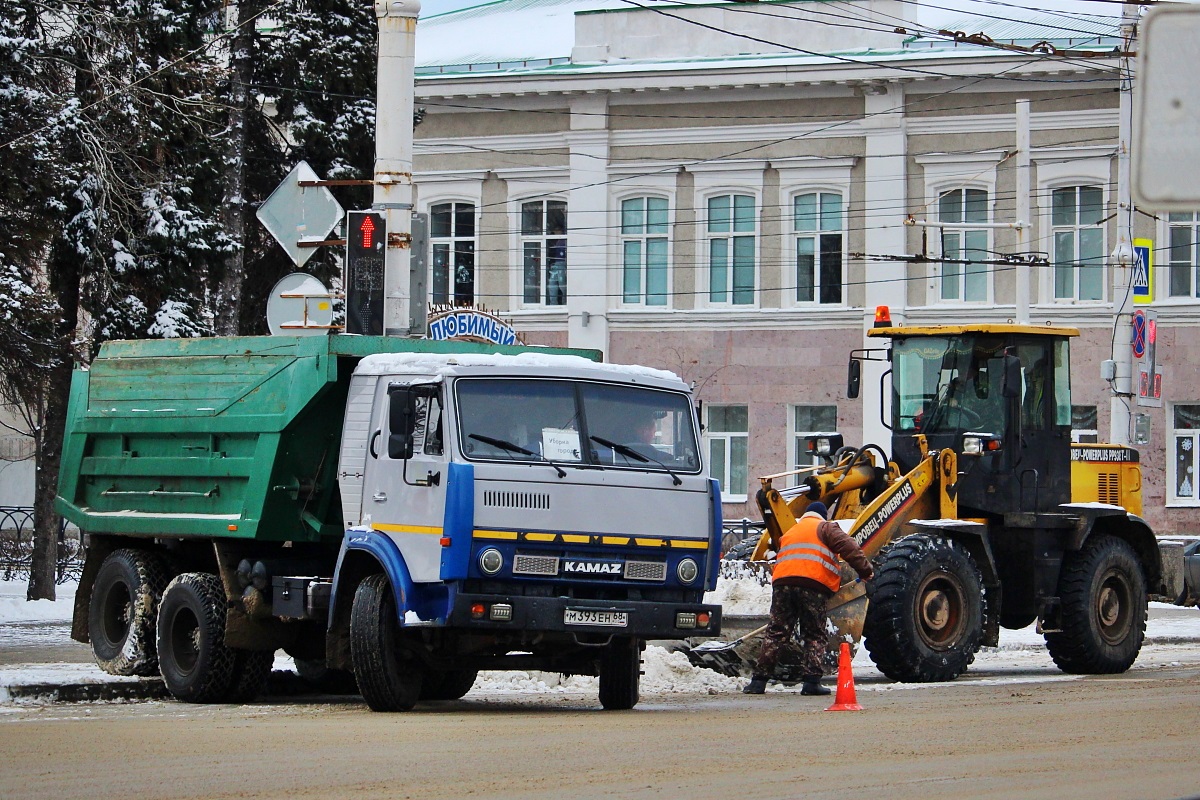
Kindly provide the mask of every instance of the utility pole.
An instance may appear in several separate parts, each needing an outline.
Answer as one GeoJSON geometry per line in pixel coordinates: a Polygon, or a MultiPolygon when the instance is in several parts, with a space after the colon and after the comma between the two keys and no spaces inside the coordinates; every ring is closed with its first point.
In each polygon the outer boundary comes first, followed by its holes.
{"type": "Polygon", "coordinates": [[[374,0],[379,30],[377,65],[376,148],[373,207],[385,214],[387,230],[384,267],[384,335],[410,335],[410,266],[413,199],[413,119],[415,87],[415,31],[421,7],[419,0],[374,0]]]}
{"type": "Polygon", "coordinates": [[[1132,206],[1130,157],[1132,133],[1132,94],[1134,75],[1134,62],[1130,54],[1134,51],[1139,4],[1126,2],[1123,6],[1121,25],[1122,49],[1120,72],[1118,171],[1117,182],[1117,242],[1111,254],[1113,264],[1112,299],[1115,314],[1113,343],[1111,356],[1115,367],[1110,404],[1110,442],[1129,446],[1131,442],[1131,405],[1133,401],[1133,356],[1129,338],[1132,327],[1132,278],[1134,254],[1132,246],[1132,206]]]}
{"type": "MultiPolygon", "coordinates": [[[[1026,99],[1017,99],[1015,111],[1016,139],[1015,177],[1016,253],[1021,254],[1028,252],[1030,237],[1026,234],[1031,225],[1030,191],[1031,187],[1031,164],[1030,101],[1026,99]]],[[[1015,276],[1015,293],[1016,323],[1027,325],[1030,321],[1030,266],[1023,264],[1018,266],[1015,276]]]]}

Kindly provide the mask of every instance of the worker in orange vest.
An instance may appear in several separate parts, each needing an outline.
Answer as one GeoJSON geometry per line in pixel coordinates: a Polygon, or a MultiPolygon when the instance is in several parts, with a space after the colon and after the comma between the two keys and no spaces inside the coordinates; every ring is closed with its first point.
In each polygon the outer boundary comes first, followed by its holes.
{"type": "Polygon", "coordinates": [[[820,683],[828,636],[826,608],[828,599],[841,588],[839,556],[854,568],[863,580],[870,580],[874,574],[871,564],[856,543],[835,523],[826,520],[827,508],[822,502],[812,502],[796,524],[782,535],[772,575],[772,599],[769,624],[752,679],[742,691],[748,694],[762,694],[776,666],[781,650],[793,638],[793,631],[797,629],[804,643],[802,654],[802,695],[828,695],[832,691],[820,683]]]}

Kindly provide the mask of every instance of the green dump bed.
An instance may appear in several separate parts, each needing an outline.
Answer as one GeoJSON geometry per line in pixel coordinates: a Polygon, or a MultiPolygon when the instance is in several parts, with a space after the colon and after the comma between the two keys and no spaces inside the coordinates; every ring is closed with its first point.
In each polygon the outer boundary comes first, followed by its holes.
{"type": "MultiPolygon", "coordinates": [[[[300,337],[284,336],[107,342],[90,368],[74,373],[65,434],[57,506],[59,513],[86,532],[141,536],[210,537],[305,541],[343,535],[336,475],[344,405],[353,368],[365,354],[394,352],[471,353],[520,353],[527,348],[411,339],[336,335],[300,337]]],[[[598,357],[593,351],[548,350],[589,356],[598,357]]]]}

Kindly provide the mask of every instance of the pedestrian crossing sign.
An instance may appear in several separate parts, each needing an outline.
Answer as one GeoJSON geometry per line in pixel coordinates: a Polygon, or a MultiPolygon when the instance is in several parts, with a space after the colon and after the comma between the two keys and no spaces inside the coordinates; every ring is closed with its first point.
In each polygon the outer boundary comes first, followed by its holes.
{"type": "Polygon", "coordinates": [[[1133,243],[1134,259],[1132,281],[1132,290],[1134,302],[1138,304],[1150,304],[1153,300],[1153,241],[1149,239],[1135,239],[1133,243]]]}

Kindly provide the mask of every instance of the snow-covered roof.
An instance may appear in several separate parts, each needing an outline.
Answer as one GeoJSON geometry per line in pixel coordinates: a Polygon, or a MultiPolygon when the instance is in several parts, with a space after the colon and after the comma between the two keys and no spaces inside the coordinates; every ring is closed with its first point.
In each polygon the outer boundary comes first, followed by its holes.
{"type": "Polygon", "coordinates": [[[524,353],[516,355],[483,354],[384,353],[365,356],[355,369],[355,374],[382,375],[435,375],[439,376],[459,374],[472,368],[485,368],[489,370],[525,374],[538,374],[545,377],[565,376],[572,377],[607,377],[644,382],[649,380],[678,389],[685,387],[680,378],[672,372],[641,366],[595,362],[578,356],[536,353],[524,353]]]}

